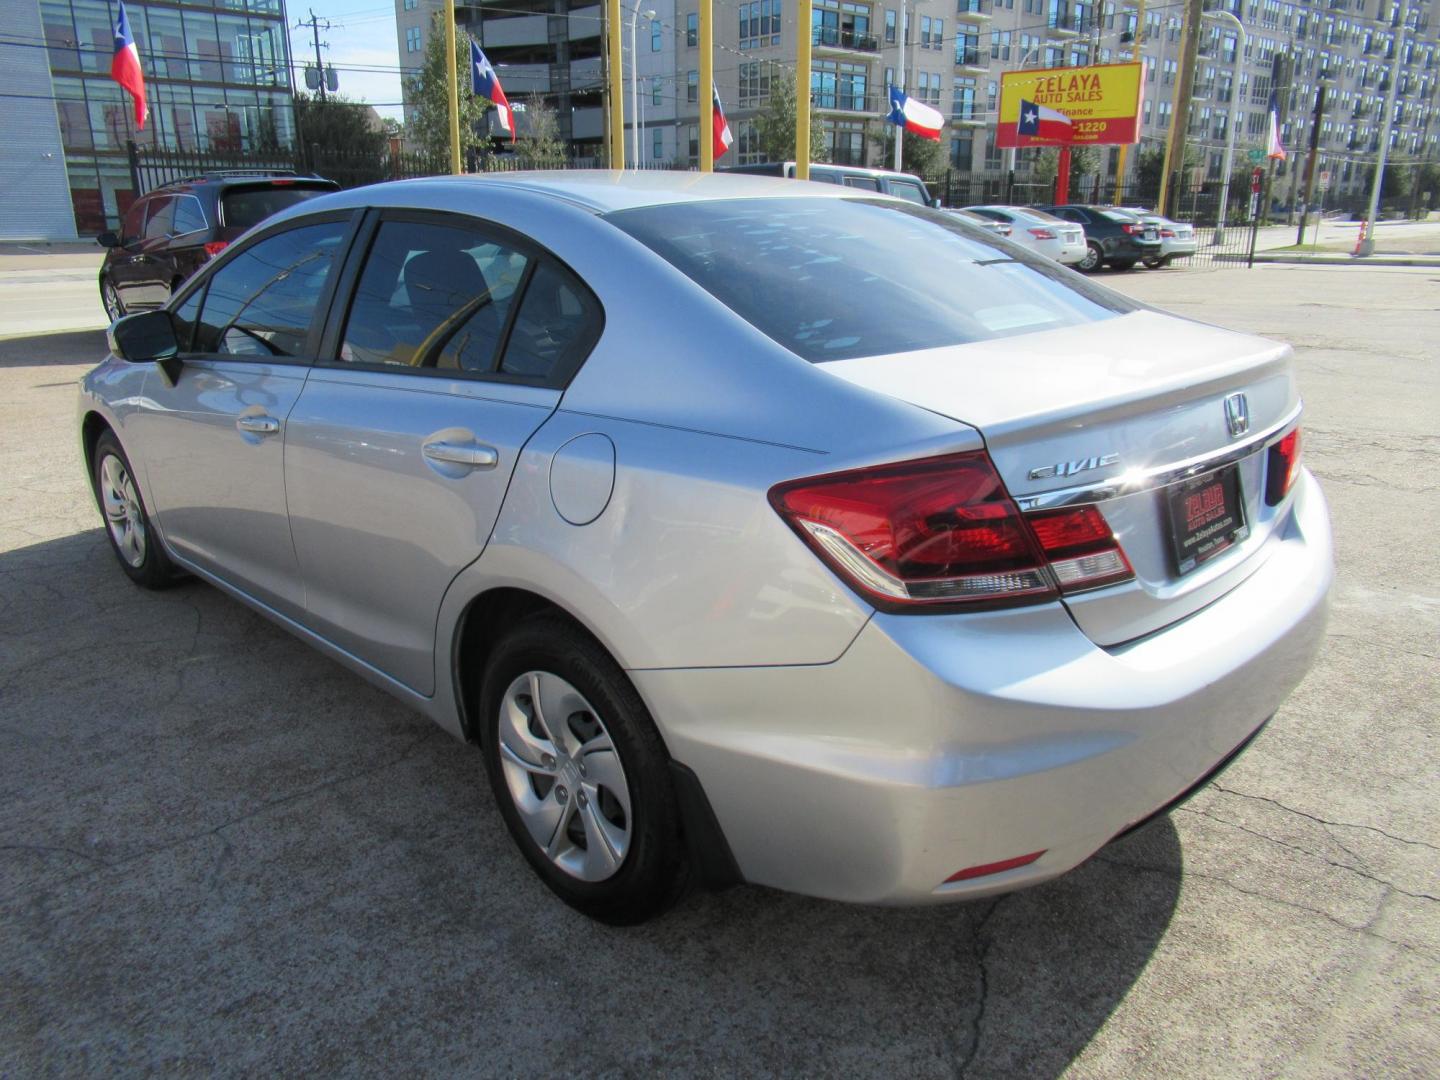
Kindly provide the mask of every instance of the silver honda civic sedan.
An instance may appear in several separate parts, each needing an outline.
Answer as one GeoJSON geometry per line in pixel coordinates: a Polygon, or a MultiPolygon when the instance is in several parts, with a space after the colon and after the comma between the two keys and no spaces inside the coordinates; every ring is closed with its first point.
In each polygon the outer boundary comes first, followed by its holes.
{"type": "Polygon", "coordinates": [[[1327,506],[1300,458],[1300,403],[1288,346],[1156,312],[942,212],[852,189],[742,176],[595,172],[444,178],[388,184],[322,197],[264,223],[207,266],[163,310],[128,316],[110,328],[112,355],[83,379],[78,411],[84,458],[121,570],[147,588],[190,574],[218,587],[481,748],[490,786],[519,850],[555,894],[598,920],[633,923],[661,911],[689,886],[751,882],[848,902],[910,904],[973,898],[1053,879],[1184,797],[1245,748],[1310,667],[1322,636],[1333,565],[1327,506]]]}

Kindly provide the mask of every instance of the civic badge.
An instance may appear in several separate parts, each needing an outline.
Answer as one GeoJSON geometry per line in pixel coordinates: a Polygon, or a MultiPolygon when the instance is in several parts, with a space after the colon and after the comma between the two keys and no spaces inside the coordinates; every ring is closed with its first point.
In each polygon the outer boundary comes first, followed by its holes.
{"type": "Polygon", "coordinates": [[[1244,393],[1235,393],[1226,397],[1224,402],[1225,414],[1229,434],[1232,439],[1241,437],[1249,431],[1250,423],[1247,398],[1244,393]]]}

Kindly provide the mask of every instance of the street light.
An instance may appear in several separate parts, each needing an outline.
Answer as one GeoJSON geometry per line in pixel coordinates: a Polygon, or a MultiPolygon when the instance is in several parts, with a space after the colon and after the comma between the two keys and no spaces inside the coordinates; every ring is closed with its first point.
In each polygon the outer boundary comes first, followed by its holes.
{"type": "MultiPolygon", "coordinates": [[[[639,0],[632,9],[630,30],[632,121],[632,167],[638,169],[641,165],[638,81],[638,56],[636,39],[637,21],[640,14],[639,0]]],[[[644,13],[647,20],[654,19],[656,12],[648,8],[644,13]]]]}
{"type": "Polygon", "coordinates": [[[1232,24],[1238,36],[1235,57],[1232,67],[1231,99],[1227,121],[1227,137],[1223,168],[1223,174],[1219,213],[1214,241],[1217,246],[1223,244],[1234,153],[1236,130],[1239,121],[1238,104],[1242,66],[1247,42],[1247,35],[1244,26],[1234,14],[1225,10],[1204,12],[1204,17],[1232,24]]]}

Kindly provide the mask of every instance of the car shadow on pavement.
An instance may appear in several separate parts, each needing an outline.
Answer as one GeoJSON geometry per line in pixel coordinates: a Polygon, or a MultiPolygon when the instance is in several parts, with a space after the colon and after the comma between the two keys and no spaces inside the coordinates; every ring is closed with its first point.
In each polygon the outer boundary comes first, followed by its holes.
{"type": "Polygon", "coordinates": [[[90,366],[100,363],[109,354],[106,332],[103,328],[77,331],[61,331],[6,338],[0,337],[0,368],[79,364],[90,366]]]}
{"type": "Polygon", "coordinates": [[[918,909],[857,908],[751,887],[691,896],[658,921],[625,930],[596,925],[555,901],[512,847],[485,781],[479,755],[215,589],[193,581],[156,594],[135,588],[117,568],[102,530],[93,528],[0,555],[0,1074],[178,1071],[531,1075],[675,1073],[718,1075],[1056,1076],[1078,1057],[1146,971],[1177,906],[1183,862],[1175,826],[1162,818],[1057,881],[996,899],[918,909]]]}

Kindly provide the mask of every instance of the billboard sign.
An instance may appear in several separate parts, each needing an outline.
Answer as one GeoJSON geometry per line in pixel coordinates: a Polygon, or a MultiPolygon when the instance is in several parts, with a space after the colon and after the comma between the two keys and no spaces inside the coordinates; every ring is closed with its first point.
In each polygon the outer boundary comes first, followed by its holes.
{"type": "Polygon", "coordinates": [[[1004,149],[1034,146],[1131,144],[1138,141],[1142,77],[1140,62],[1091,66],[1002,72],[996,145],[1004,149]]]}

